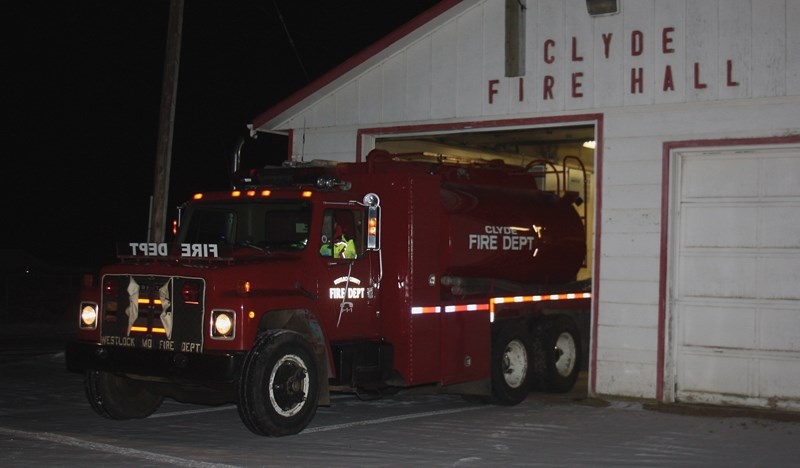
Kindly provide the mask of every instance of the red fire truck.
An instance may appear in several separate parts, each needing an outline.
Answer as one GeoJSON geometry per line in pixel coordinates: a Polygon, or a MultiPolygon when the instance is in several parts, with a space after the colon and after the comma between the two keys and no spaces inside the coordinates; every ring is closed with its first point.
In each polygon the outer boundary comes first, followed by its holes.
{"type": "Polygon", "coordinates": [[[231,192],[198,194],[181,207],[175,242],[124,244],[117,263],[102,268],[95,287],[83,291],[77,338],[66,346],[67,369],[85,374],[85,392],[93,410],[111,419],[144,418],[156,411],[164,397],[211,404],[235,402],[244,425],[255,434],[277,436],[299,433],[310,423],[319,405],[329,405],[331,391],[378,392],[425,385],[438,390],[507,405],[520,403],[534,387],[561,393],[575,385],[583,349],[573,312],[588,311],[591,293],[587,281],[575,281],[586,254],[585,223],[576,208],[582,202],[575,192],[537,190],[539,173],[497,162],[455,164],[421,154],[396,155],[375,149],[362,163],[305,163],[238,172],[231,192]]]}

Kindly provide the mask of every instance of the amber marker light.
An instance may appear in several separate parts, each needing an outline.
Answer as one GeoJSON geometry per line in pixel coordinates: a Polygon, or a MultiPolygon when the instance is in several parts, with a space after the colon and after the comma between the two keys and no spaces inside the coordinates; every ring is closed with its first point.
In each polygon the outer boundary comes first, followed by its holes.
{"type": "Polygon", "coordinates": [[[256,195],[256,191],[254,190],[248,190],[246,193],[247,196],[250,197],[254,197],[256,195]]]}
{"type": "Polygon", "coordinates": [[[271,190],[262,190],[261,195],[261,196],[265,197],[269,197],[271,194],[271,190]]]}
{"type": "Polygon", "coordinates": [[[151,300],[146,298],[139,298],[138,301],[139,304],[147,305],[151,304],[156,305],[162,305],[162,303],[160,299],[155,299],[151,300]]]}
{"type": "Polygon", "coordinates": [[[312,191],[307,191],[309,190],[302,192],[302,197],[305,198],[310,198],[312,195],[312,191]]]}
{"type": "Polygon", "coordinates": [[[93,287],[95,280],[95,276],[92,274],[84,274],[82,277],[82,286],[85,288],[89,288],[93,287]]]}
{"type": "Polygon", "coordinates": [[[241,280],[237,282],[237,288],[236,286],[237,291],[239,294],[246,295],[250,293],[252,289],[252,285],[249,281],[245,280],[241,280]]]}
{"type": "Polygon", "coordinates": [[[203,194],[201,193],[195,193],[192,198],[195,200],[199,200],[203,198],[203,194]]]}
{"type": "Polygon", "coordinates": [[[231,192],[231,196],[235,198],[237,198],[241,196],[241,191],[237,190],[235,190],[231,192]]]}

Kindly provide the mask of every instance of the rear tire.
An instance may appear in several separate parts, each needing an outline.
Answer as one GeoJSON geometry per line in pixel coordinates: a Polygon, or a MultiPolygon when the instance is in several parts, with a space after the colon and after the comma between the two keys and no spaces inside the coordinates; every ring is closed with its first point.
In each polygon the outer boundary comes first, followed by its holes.
{"type": "Polygon", "coordinates": [[[531,367],[531,341],[525,327],[519,327],[509,323],[499,330],[493,340],[492,349],[492,386],[494,401],[499,404],[506,405],[516,405],[525,399],[529,392],[529,383],[531,367]]]}
{"type": "Polygon", "coordinates": [[[241,420],[250,431],[258,435],[271,436],[275,437],[296,434],[303,430],[313,418],[316,412],[319,389],[319,375],[313,350],[308,342],[300,335],[294,332],[283,330],[277,330],[265,334],[259,337],[244,362],[239,382],[239,394],[238,409],[241,420]]]}
{"type": "Polygon", "coordinates": [[[121,420],[143,418],[148,417],[160,407],[164,397],[149,390],[143,382],[116,375],[106,372],[89,370],[84,373],[84,387],[87,398],[92,408],[97,414],[110,419],[121,420]]]}
{"type": "Polygon", "coordinates": [[[535,340],[535,351],[537,366],[537,373],[536,378],[542,390],[552,393],[564,393],[570,391],[576,383],[580,370],[580,364],[582,360],[581,340],[577,325],[573,319],[564,314],[545,318],[537,327],[537,340],[535,340]]]}

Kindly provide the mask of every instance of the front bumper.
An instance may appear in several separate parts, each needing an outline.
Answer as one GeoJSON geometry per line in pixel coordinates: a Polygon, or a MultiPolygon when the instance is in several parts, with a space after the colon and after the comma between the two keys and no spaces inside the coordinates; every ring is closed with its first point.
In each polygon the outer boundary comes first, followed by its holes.
{"type": "Polygon", "coordinates": [[[65,354],[67,370],[78,372],[93,370],[104,371],[159,380],[189,383],[231,383],[238,380],[245,352],[209,353],[200,354],[104,346],[93,342],[71,341],[66,344],[65,354]]]}

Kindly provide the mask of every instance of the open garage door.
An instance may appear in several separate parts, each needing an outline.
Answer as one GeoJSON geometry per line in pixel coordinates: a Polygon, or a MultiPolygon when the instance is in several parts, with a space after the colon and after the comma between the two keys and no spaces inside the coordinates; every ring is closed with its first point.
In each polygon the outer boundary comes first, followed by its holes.
{"type": "MultiPolygon", "coordinates": [[[[534,172],[541,172],[541,177],[537,179],[537,185],[542,190],[562,193],[566,190],[578,192],[583,203],[575,206],[586,227],[586,259],[576,279],[590,285],[592,278],[594,251],[594,230],[595,190],[594,185],[596,128],[594,124],[579,124],[575,125],[546,125],[510,128],[453,129],[445,132],[440,124],[430,132],[416,127],[413,133],[401,133],[403,129],[391,128],[392,134],[373,134],[374,147],[394,153],[424,153],[434,162],[438,160],[467,163],[477,161],[486,162],[501,160],[508,164],[525,167],[534,172]]],[[[571,393],[585,396],[588,392],[588,374],[591,345],[591,310],[560,310],[552,312],[573,316],[580,331],[582,355],[582,370],[578,382],[571,393]]]]}
{"type": "Polygon", "coordinates": [[[673,344],[675,356],[675,398],[680,401],[800,409],[800,231],[797,226],[800,219],[800,147],[743,148],[715,151],[684,151],[673,156],[677,164],[673,190],[672,292],[670,313],[673,320],[673,344]]]}

